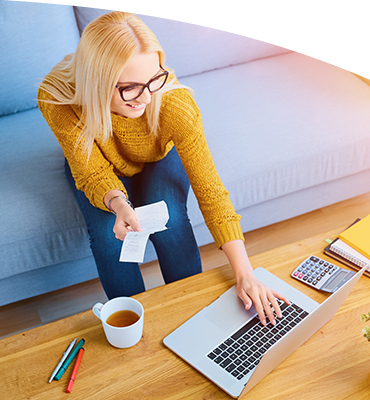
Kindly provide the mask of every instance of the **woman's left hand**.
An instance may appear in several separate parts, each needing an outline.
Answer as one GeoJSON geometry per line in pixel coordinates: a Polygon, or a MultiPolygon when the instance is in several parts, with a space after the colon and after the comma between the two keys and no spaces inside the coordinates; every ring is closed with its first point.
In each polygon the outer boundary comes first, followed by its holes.
{"type": "Polygon", "coordinates": [[[275,320],[271,306],[272,306],[276,314],[280,318],[281,316],[281,312],[277,299],[283,300],[286,304],[290,304],[288,299],[280,294],[271,289],[256,278],[251,264],[248,257],[244,244],[241,240],[234,240],[224,244],[222,248],[228,259],[233,270],[236,280],[236,287],[238,296],[243,302],[246,309],[249,310],[253,303],[260,319],[263,324],[266,324],[266,314],[272,324],[275,324],[275,320]]]}
{"type": "Polygon", "coordinates": [[[238,296],[243,302],[246,310],[249,310],[253,303],[261,322],[264,326],[267,323],[265,313],[273,326],[276,323],[272,308],[271,305],[275,311],[276,316],[279,318],[283,317],[278,303],[276,299],[283,300],[286,304],[290,304],[288,299],[279,293],[271,289],[256,278],[253,273],[244,275],[237,280],[236,288],[238,296]]]}

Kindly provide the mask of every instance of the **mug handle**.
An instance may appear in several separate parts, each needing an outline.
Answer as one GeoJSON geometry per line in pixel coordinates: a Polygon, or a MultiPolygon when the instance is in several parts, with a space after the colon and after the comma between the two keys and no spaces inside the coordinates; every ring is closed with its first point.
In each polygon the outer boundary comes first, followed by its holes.
{"type": "Polygon", "coordinates": [[[101,320],[101,310],[103,306],[103,304],[99,302],[95,304],[92,309],[93,313],[101,320]]]}

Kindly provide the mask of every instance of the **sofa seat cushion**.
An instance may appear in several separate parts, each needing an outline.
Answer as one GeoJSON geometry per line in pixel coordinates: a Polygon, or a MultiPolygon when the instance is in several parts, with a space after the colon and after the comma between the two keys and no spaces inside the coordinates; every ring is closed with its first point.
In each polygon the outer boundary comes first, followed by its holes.
{"type": "Polygon", "coordinates": [[[23,272],[91,256],[86,225],[64,174],[64,155],[58,143],[37,107],[31,110],[0,118],[0,130],[2,138],[2,156],[0,160],[0,167],[3,172],[0,177],[0,185],[2,189],[2,201],[0,205],[1,224],[0,247],[1,260],[0,279],[23,272]]]}
{"type": "MultiPolygon", "coordinates": [[[[216,166],[236,209],[239,210],[310,187],[352,175],[370,169],[370,87],[349,72],[298,53],[290,53],[182,79],[182,83],[189,85],[195,90],[195,98],[202,112],[205,132],[216,166]]],[[[199,225],[203,220],[199,210],[191,214],[192,225],[199,225]]],[[[194,210],[195,198],[191,193],[189,209],[194,210]]]]}

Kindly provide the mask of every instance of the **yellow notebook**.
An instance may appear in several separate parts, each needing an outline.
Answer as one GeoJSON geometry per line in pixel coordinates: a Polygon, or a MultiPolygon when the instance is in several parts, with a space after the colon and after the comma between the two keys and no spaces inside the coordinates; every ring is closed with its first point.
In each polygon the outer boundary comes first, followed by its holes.
{"type": "Polygon", "coordinates": [[[367,216],[347,229],[339,235],[340,239],[365,256],[365,257],[370,258],[370,215],[367,216]]]}

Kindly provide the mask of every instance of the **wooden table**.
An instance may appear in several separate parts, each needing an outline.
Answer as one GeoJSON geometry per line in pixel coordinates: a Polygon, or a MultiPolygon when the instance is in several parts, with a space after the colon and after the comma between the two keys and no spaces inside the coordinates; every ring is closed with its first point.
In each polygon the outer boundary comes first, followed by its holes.
{"type": "MultiPolygon", "coordinates": [[[[234,284],[231,268],[227,265],[190,278],[134,296],[144,305],[145,314],[143,339],[131,349],[116,349],[109,345],[105,338],[100,321],[89,311],[22,333],[0,340],[0,399],[8,400],[39,399],[53,400],[70,398],[87,400],[198,399],[231,399],[228,395],[175,355],[162,344],[163,338],[234,284]],[[59,382],[48,383],[49,378],[66,347],[75,337],[85,339],[85,353],[71,394],[64,393],[71,370],[71,366],[59,382]]],[[[248,393],[245,398],[262,400],[302,400],[306,399],[319,400],[370,399],[370,345],[361,334],[365,324],[360,321],[360,314],[370,312],[370,278],[362,277],[334,318],[289,357],[248,393]]],[[[250,259],[255,267],[262,266],[319,302],[328,296],[290,278],[290,273],[307,255],[314,254],[330,260],[322,252],[327,237],[340,232],[334,231],[254,256],[250,259]]]]}

